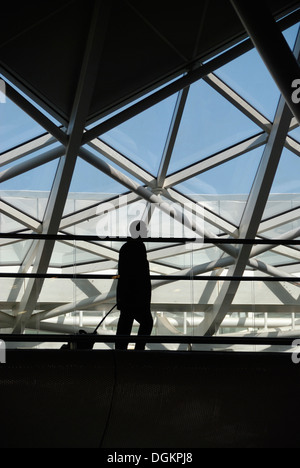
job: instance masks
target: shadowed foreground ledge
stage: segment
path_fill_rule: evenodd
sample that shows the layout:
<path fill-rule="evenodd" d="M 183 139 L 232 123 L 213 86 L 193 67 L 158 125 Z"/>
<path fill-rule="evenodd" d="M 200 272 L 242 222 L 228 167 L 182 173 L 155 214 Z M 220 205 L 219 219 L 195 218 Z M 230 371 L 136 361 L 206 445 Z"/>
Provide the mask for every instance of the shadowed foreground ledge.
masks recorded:
<path fill-rule="evenodd" d="M 1 434 L 0 448 L 129 448 L 266 447 L 300 447 L 299 417 L 300 367 L 292 362 L 290 354 L 214 352 L 142 352 L 43 350 L 7 350 L 6 364 L 0 364 Z"/>

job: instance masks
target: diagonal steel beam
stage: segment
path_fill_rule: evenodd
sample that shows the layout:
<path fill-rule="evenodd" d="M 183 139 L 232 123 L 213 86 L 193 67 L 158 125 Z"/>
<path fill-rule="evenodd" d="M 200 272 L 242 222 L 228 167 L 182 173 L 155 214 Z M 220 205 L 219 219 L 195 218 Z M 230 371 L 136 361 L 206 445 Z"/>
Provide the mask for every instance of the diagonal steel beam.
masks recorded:
<path fill-rule="evenodd" d="M 141 185 L 107 163 L 100 158 L 96 156 L 85 148 L 81 148 L 79 152 L 80 157 L 107 175 L 121 184 L 128 189 L 136 194 L 144 200 L 152 204 L 156 204 L 159 209 L 165 213 L 172 216 L 175 219 L 183 223 L 187 229 L 193 230 L 199 237 L 211 237 L 204 233 L 202 224 L 200 218 L 195 221 L 195 219 L 191 219 L 181 212 L 180 207 L 172 204 L 165 201 L 151 189 Z"/>
<path fill-rule="evenodd" d="M 89 163 L 101 171 L 108 175 L 131 191 L 139 197 L 151 203 L 157 204 L 158 208 L 164 212 L 173 216 L 173 205 L 166 202 L 163 204 L 161 198 L 148 188 L 141 186 L 127 176 L 111 166 L 84 148 L 80 148 L 80 156 Z M 201 267 L 197 274 L 199 274 L 221 266 L 223 267 L 232 265 L 237 257 L 239 252 L 238 249 L 231 245 L 220 245 L 219 248 L 230 256 L 230 258 L 222 259 L 222 264 L 220 265 L 214 263 L 212 268 L 209 270 L 205 268 L 202 272 Z M 277 268 L 268 265 L 263 262 L 250 259 L 248 263 L 252 268 L 256 268 L 265 273 L 275 276 L 285 276 L 285 274 Z M 216 238 L 216 244 L 218 244 L 218 238 L 202 226 L 200 231 L 196 219 L 190 220 L 186 219 L 182 214 L 178 214 L 180 220 L 188 225 L 199 234 L 209 238 Z M 191 201 L 184 196 L 175 191 L 172 196 L 166 191 L 164 191 L 164 196 L 168 199 L 181 205 L 185 206 L 187 210 L 192 209 L 192 213 L 194 211 L 190 205 Z M 227 231 L 233 236 L 234 234 L 234 229 L 232 226 Z"/>
<path fill-rule="evenodd" d="M 40 233 L 41 231 L 41 223 L 37 220 L 23 212 L 17 208 L 6 202 L 0 199 L 0 213 L 1 213 L 23 225 L 27 228 L 30 229 L 35 232 Z"/>
<path fill-rule="evenodd" d="M 79 224 L 87 220 L 90 220 L 99 216 L 99 214 L 103 205 L 106 205 L 106 211 L 116 209 L 116 210 L 129 205 L 141 199 L 134 193 L 125 193 L 124 195 L 118 196 L 112 199 L 103 201 L 87 208 L 74 213 L 68 215 L 62 218 L 59 230 L 61 231 L 67 228 L 74 227 Z"/>
<path fill-rule="evenodd" d="M 257 125 L 263 129 L 267 133 L 265 134 L 270 134 L 272 127 L 272 123 L 263 115 L 236 92 L 225 83 L 218 77 L 213 73 L 204 78 L 207 83 L 224 97 L 249 118 Z M 293 152 L 298 156 L 300 156 L 300 144 L 294 139 L 289 136 L 287 136 L 285 144 L 286 148 Z M 298 127 L 298 123 L 295 117 L 293 117 L 290 127 L 289 131 L 291 131 Z"/>
<path fill-rule="evenodd" d="M 144 183 L 148 185 L 153 186 L 155 181 L 154 177 L 136 164 L 132 161 L 113 148 L 112 148 L 103 141 L 95 139 L 89 143 L 90 147 L 99 154 L 104 156 L 119 167 L 124 169 L 130 174 Z"/>
<path fill-rule="evenodd" d="M 217 76 L 213 72 L 206 77 L 205 76 L 204 81 L 212 87 L 216 91 L 220 94 L 240 111 L 257 125 L 261 128 L 266 132 L 269 133 L 271 130 L 272 125 L 270 121 L 228 85 Z"/>
<path fill-rule="evenodd" d="M 8 98 L 12 101 L 28 115 L 46 130 L 60 142 L 64 145 L 68 144 L 67 143 L 67 136 L 65 132 L 55 124 L 32 104 L 19 93 L 12 87 L 6 82 L 6 94 Z"/>
<path fill-rule="evenodd" d="M 176 103 L 166 142 L 161 161 L 157 177 L 157 187 L 159 188 L 164 186 L 164 184 L 168 169 L 173 150 L 177 136 L 183 113 L 187 99 L 189 91 L 189 86 L 179 92 Z"/>
<path fill-rule="evenodd" d="M 253 185 L 249 196 L 241 222 L 240 234 L 240 238 L 245 239 L 254 239 L 257 233 L 261 218 L 264 211 L 280 159 L 286 136 L 292 116 L 291 112 L 285 102 L 284 98 L 281 98 L 274 124 L 269 141 L 266 147 Z M 201 332 L 205 335 L 213 335 L 217 331 L 226 315 L 238 289 L 241 282 L 237 281 L 224 282 L 212 313 L 206 316 L 201 325 Z M 252 248 L 252 245 L 245 244 L 241 247 L 236 261 L 229 269 L 228 276 L 242 276 L 248 263 Z"/>
<path fill-rule="evenodd" d="M 149 197 L 154 196 L 155 190 L 150 194 L 150 189 L 145 191 L 146 198 L 138 191 L 139 185 L 127 176 L 117 169 L 114 168 L 107 163 L 103 159 L 99 157 L 103 154 L 115 163 L 122 167 L 123 167 L 123 162 L 121 165 L 118 161 L 123 159 L 122 155 L 115 150 L 109 148 L 109 147 L 98 140 L 100 142 L 100 146 L 97 145 L 99 155 L 97 156 L 90 151 L 83 147 L 80 149 L 79 156 L 84 160 L 98 169 L 137 195 L 149 201 Z M 216 227 L 217 227 L 230 234 L 237 228 L 224 220 L 223 220 L 217 215 L 208 211 L 203 206 L 206 220 Z M 188 204 L 194 207 L 194 211 L 196 211 L 197 204 L 186 197 L 171 189 L 168 191 L 163 190 L 163 195 L 175 202 L 183 205 Z M 145 177 L 146 173 L 142 169 L 140 172 L 136 166 L 132 172 L 129 168 L 128 172 L 134 175 L 134 177 L 140 180 L 151 189 L 156 189 L 152 178 L 149 174 Z M 252 144 L 261 146 L 265 142 L 267 137 L 265 135 L 256 137 L 254 141 L 248 142 L 236 151 L 246 152 L 249 147 L 253 148 Z M 220 164 L 223 160 L 223 153 L 216 163 L 214 159 L 215 164 Z M 172 197 L 168 196 L 170 195 L 169 191 L 172 192 Z M 230 152 L 229 157 L 234 157 Z M 157 198 L 156 200 L 152 203 L 157 203 Z M 64 219 L 61 224 L 64 225 Z M 212 237 L 212 235 L 208 235 L 208 237 Z M 200 171 L 204 170 L 202 167 Z M 167 177 L 166 184 L 168 179 Z"/>
<path fill-rule="evenodd" d="M 83 137 L 83 144 L 87 143 L 142 112 L 192 84 L 218 69 L 222 66 L 249 51 L 254 47 L 250 39 L 247 39 L 207 62 L 190 71 L 184 76 L 180 78 L 156 92 L 136 103 L 124 110 L 119 112 L 118 114 L 95 126 L 86 132 Z M 282 19 L 278 22 L 278 27 L 283 30 L 294 24 L 299 19 L 298 12 L 296 12 Z"/>
<path fill-rule="evenodd" d="M 1 154 L 0 163 L 0 167 L 10 164 L 19 159 L 21 159 L 30 154 L 34 152 L 42 149 L 56 142 L 56 139 L 48 133 L 27 142 L 21 145 L 7 151 Z"/>
<path fill-rule="evenodd" d="M 253 257 L 271 249 L 273 247 L 261 245 L 256 248 L 254 247 L 249 259 L 247 265 L 268 275 L 277 276 L 289 276 L 283 270 L 252 258 Z M 221 268 L 230 267 L 238 257 L 239 250 L 232 245 L 218 245 L 218 238 L 206 230 L 207 237 L 216 238 L 216 244 L 221 250 L 230 256 L 221 259 L 220 263 L 216 262 L 211 264 L 212 268 L 210 266 L 206 267 L 201 272 L 200 269 L 198 274 L 211 271 L 217 268 Z M 232 237 L 235 237 L 235 228 L 224 221 L 221 225 L 221 219 L 217 220 L 217 218 L 213 219 L 212 213 L 208 214 L 208 220 L 205 212 L 205 220 L 226 232 Z M 184 205 L 187 202 L 187 209 L 189 206 L 188 199 L 183 195 L 171 189 L 163 192 L 166 198 Z M 292 239 L 296 237 L 297 231 L 293 230 L 280 237 L 279 239 Z"/>
<path fill-rule="evenodd" d="M 285 212 L 281 212 L 273 216 L 262 221 L 260 225 L 259 232 L 260 235 L 264 233 L 265 232 L 270 231 L 279 227 L 295 221 L 298 221 L 300 217 L 300 207 L 296 205 L 296 207 L 289 210 Z"/>
<path fill-rule="evenodd" d="M 177 172 L 171 174 L 166 178 L 164 186 L 165 189 L 178 185 L 189 179 L 193 178 L 218 166 L 232 160 L 266 144 L 268 137 L 267 133 L 264 133 L 256 135 L 231 147 L 219 152 Z"/>
<path fill-rule="evenodd" d="M 87 143 L 112 129 L 160 102 L 194 83 L 200 79 L 241 55 L 254 48 L 250 40 L 245 40 L 245 41 L 204 64 L 194 69 L 181 78 L 180 78 L 156 92 L 127 108 L 116 115 L 97 125 L 86 132 L 83 137 L 83 144 Z"/>
<path fill-rule="evenodd" d="M 285 99 L 285 95 L 282 95 L 279 102 L 269 140 L 266 146 L 243 214 L 240 226 L 240 239 L 254 239 L 257 234 L 259 227 L 277 170 L 280 159 L 293 115 L 292 111 Z M 226 315 L 238 289 L 240 281 L 228 281 L 223 284 L 212 314 L 206 316 L 200 329 L 204 335 L 213 335 L 217 331 Z M 252 249 L 251 245 L 244 244 L 240 249 L 236 262 L 229 269 L 228 276 L 242 276 L 249 261 Z M 297 64 L 300 54 L 300 34 L 298 34 L 293 57 Z M 255 259 L 250 262 L 255 265 Z M 266 46 L 266 52 L 268 56 L 268 49 Z"/>
<path fill-rule="evenodd" d="M 299 157 L 300 157 L 300 146 L 299 142 L 289 136 L 288 136 L 286 140 L 286 145 L 285 143 L 286 148 L 295 154 Z"/>
<path fill-rule="evenodd" d="M 156 185 L 156 180 L 150 175 L 130 161 L 118 152 L 99 140 L 93 140 L 90 146 L 98 152 L 98 156 L 103 155 L 120 167 L 124 168 L 127 172 L 155 191 Z M 201 166 L 193 166 L 193 170 L 202 172 L 229 159 L 262 145 L 267 142 L 267 134 L 257 136 L 235 147 L 233 151 L 229 150 L 212 157 Z M 78 153 L 87 162 L 93 165 L 110 177 L 115 178 L 116 181 L 135 193 L 135 185 L 127 185 L 127 179 L 124 179 L 121 172 L 113 169 L 98 157 L 94 155 L 84 147 L 82 150 L 86 150 L 85 154 Z M 219 221 L 215 223 L 212 222 L 213 225 L 231 234 L 236 228 L 223 220 L 215 214 L 208 211 L 203 207 L 205 214 L 205 218 L 210 223 L 212 218 Z M 175 173 L 175 179 L 171 180 L 172 176 L 167 177 L 164 185 L 169 187 L 178 180 Z M 186 178 L 191 177 L 191 173 L 187 170 L 179 173 L 178 177 L 182 176 Z M 191 205 L 197 206 L 196 203 L 182 196 L 183 204 L 189 203 Z M 163 195 L 168 198 L 168 193 L 164 190 Z M 176 195 L 180 198 L 178 191 Z M 177 198 L 176 202 L 181 203 Z M 224 225 L 229 226 L 225 229 Z M 93 161 L 90 160 L 92 156 Z"/>
<path fill-rule="evenodd" d="M 100 62 L 101 52 L 103 48 L 110 7 L 107 1 L 100 2 L 96 0 L 94 3 L 94 8 L 91 19 L 91 24 L 76 93 L 70 119 L 69 126 L 67 131 L 68 141 L 65 154 L 60 160 L 58 168 L 46 210 L 43 226 L 43 234 L 56 234 L 58 231 L 72 178 L 84 130 Z M 13 333 L 22 333 L 36 306 L 43 283 L 40 279 L 32 278 L 29 281 L 22 299 L 19 305 L 14 312 L 16 316 L 16 322 Z M 44 273 L 47 271 L 55 243 L 54 241 L 41 241 L 33 269 L 33 273 Z"/>
<path fill-rule="evenodd" d="M 300 78 L 300 69 L 295 56 L 292 52 L 279 28 L 268 7 L 266 1 L 261 0 L 258 7 L 257 2 L 241 0 L 231 0 L 232 5 L 249 35 L 253 43 L 267 67 L 292 113 L 296 118 L 300 126 L 300 107 L 293 101 L 292 96 L 293 91 L 292 84 L 294 80 Z"/>
<path fill-rule="evenodd" d="M 204 81 L 208 84 L 226 99 L 240 111 L 257 125 L 268 134 L 272 131 L 272 122 L 268 119 L 262 114 L 239 94 L 235 91 L 228 85 L 219 78 L 216 74 L 213 73 L 204 78 Z M 291 122 L 289 131 L 291 131 L 298 127 L 299 125 L 295 117 L 294 116 Z M 296 143 L 297 142 L 288 136 L 287 141 L 291 140 Z"/>
<path fill-rule="evenodd" d="M 1 172 L 0 173 L 0 183 L 7 181 L 11 179 L 27 172 L 54 160 L 62 156 L 65 152 L 65 147 L 61 146 L 50 150 L 40 155 L 30 158 L 29 160 L 23 161 Z"/>
<path fill-rule="evenodd" d="M 153 204 L 157 204 L 158 209 L 171 216 L 175 215 L 176 219 L 180 220 L 187 227 L 193 230 L 198 235 L 208 238 L 216 238 L 216 244 L 218 244 L 218 238 L 215 236 L 204 227 L 201 219 L 196 216 L 191 219 L 187 217 L 187 213 L 182 213 L 177 210 L 174 211 L 174 205 L 167 202 L 162 203 L 162 199 L 148 188 L 145 188 L 105 162 L 100 158 L 96 156 L 84 148 L 80 148 L 80 156 L 85 160 L 101 171 L 108 175 L 145 200 Z M 249 260 L 249 265 L 262 271 L 268 274 L 272 274 L 275 276 L 279 276 L 278 270 L 262 262 L 257 263 L 255 260 Z M 226 266 L 231 265 L 238 256 L 238 249 L 231 245 L 220 245 L 220 248 L 232 258 L 230 259 L 226 259 Z M 184 206 L 188 199 L 182 196 L 180 197 L 166 197 L 175 201 Z M 191 207 L 187 206 L 188 210 Z"/>

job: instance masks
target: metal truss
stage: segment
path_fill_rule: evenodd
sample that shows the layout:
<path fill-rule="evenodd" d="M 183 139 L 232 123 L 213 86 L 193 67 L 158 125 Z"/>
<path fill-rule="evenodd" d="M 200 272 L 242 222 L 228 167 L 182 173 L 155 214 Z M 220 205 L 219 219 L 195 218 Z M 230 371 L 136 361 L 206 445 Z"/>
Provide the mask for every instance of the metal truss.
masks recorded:
<path fill-rule="evenodd" d="M 0 213 L 18 223 L 22 231 L 32 234 L 32 239 L 18 268 L 19 273 L 34 273 L 26 282 L 16 278 L 6 304 L 12 304 L 12 313 L 0 312 L 0 327 L 9 327 L 16 333 L 22 333 L 27 329 L 39 328 L 45 320 L 65 315 L 75 310 L 95 310 L 96 306 L 115 300 L 115 289 L 102 293 L 86 279 L 85 291 L 89 291 L 88 297 L 41 310 L 38 306 L 39 296 L 44 284 L 41 276 L 51 269 L 51 260 L 56 240 L 34 240 L 34 234 L 56 235 L 71 232 L 85 223 L 97 219 L 102 208 L 107 205 L 107 200 L 100 201 L 78 211 L 63 214 L 77 161 L 79 157 L 94 168 L 117 182 L 125 191 L 109 199 L 109 209 L 121 208 L 125 204 L 133 205 L 142 200 L 145 204 L 144 219 L 151 223 L 153 215 L 152 206 L 183 223 L 204 239 L 211 239 L 210 244 L 192 244 L 194 254 L 218 248 L 216 260 L 183 268 L 173 265 L 167 260 L 187 254 L 187 245 L 179 243 L 150 249 L 148 256 L 152 272 L 162 277 L 153 283 L 154 290 L 176 281 L 178 276 L 189 277 L 211 273 L 212 281 L 224 273 L 231 277 L 242 277 L 248 269 L 256 271 L 263 277 L 272 276 L 276 277 L 291 276 L 290 269 L 283 265 L 275 266 L 262 261 L 261 254 L 271 252 L 300 263 L 300 250 L 292 245 L 234 245 L 235 240 L 269 239 L 265 234 L 273 229 L 286 226 L 286 230 L 277 240 L 292 241 L 300 236 L 299 228 L 289 229 L 289 224 L 300 220 L 300 206 L 267 219 L 262 218 L 284 147 L 300 157 L 300 144 L 288 134 L 300 123 L 299 111 L 287 98 L 288 79 L 282 75 L 280 59 L 275 63 L 263 41 L 268 34 L 275 41 L 291 71 L 299 73 L 298 65 L 300 41 L 298 37 L 294 52 L 287 51 L 279 28 L 291 26 L 287 19 L 282 20 L 278 27 L 264 11 L 265 19 L 272 24 L 272 33 L 264 31 L 259 26 L 251 23 L 251 11 L 241 7 L 242 1 L 231 0 L 251 37 L 203 64 L 198 64 L 181 77 L 98 124 L 91 127 L 88 118 L 89 105 L 91 101 L 109 13 L 97 2 L 90 29 L 70 121 L 57 126 L 7 82 L 7 96 L 46 130 L 44 134 L 0 155 L 0 182 L 4 182 L 57 159 L 58 166 L 43 219 L 36 219 L 13 204 L 12 200 L 0 200 Z M 175 173 L 169 174 L 170 163 L 191 85 L 201 79 L 256 124 L 260 131 L 249 138 L 193 164 Z M 209 209 L 200 201 L 194 201 L 177 189 L 178 185 L 256 149 L 262 148 L 262 158 L 240 222 L 236 225 Z M 151 174 L 102 140 L 101 135 L 175 93 L 177 98 L 157 174 Z M 281 96 L 275 118 L 272 122 L 217 76 L 218 68 L 252 49 L 253 41 L 281 91 Z M 119 254 L 116 249 L 103 243 L 85 240 L 74 241 L 60 240 L 80 252 L 88 252 L 97 260 L 85 261 L 75 265 L 77 273 L 90 273 L 116 269 Z M 198 327 L 199 334 L 210 335 L 216 333 L 230 309 L 241 282 L 233 280 L 224 282 L 212 311 Z M 188 207 L 196 216 L 191 219 L 186 212 L 174 212 L 174 204 Z M 0 249 L 10 244 L 18 245 L 18 239 L 6 239 L 4 235 L 0 242 Z M 61 265 L 61 271 L 72 274 L 74 267 L 67 263 Z M 220 239 L 229 239 L 233 244 L 220 244 Z M 23 287 L 24 292 L 20 302 L 15 301 Z M 65 331 L 64 326 L 55 325 L 55 331 Z"/>

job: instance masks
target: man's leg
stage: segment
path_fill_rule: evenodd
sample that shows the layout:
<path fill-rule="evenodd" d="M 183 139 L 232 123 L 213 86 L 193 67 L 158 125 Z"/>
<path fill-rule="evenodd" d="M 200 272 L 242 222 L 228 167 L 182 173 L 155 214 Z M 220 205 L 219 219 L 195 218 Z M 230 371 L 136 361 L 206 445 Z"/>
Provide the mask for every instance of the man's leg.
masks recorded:
<path fill-rule="evenodd" d="M 138 332 L 138 336 L 150 336 L 153 328 L 153 319 L 150 308 L 142 315 L 138 314 L 140 315 L 136 318 L 140 324 L 139 330 Z M 143 342 L 136 343 L 135 349 L 138 350 L 144 350 L 146 346 L 146 341 L 141 341 Z"/>
<path fill-rule="evenodd" d="M 129 313 L 125 311 L 121 311 L 117 329 L 117 336 L 130 336 L 134 319 L 132 315 Z M 122 350 L 126 350 L 128 346 L 129 342 L 116 342 L 116 344 L 115 349 Z"/>

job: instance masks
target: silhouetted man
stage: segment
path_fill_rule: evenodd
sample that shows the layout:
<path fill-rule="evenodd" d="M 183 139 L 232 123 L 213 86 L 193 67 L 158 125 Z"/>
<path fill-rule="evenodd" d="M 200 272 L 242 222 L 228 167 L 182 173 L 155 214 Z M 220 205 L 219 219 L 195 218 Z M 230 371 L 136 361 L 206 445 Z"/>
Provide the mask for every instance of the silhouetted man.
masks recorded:
<path fill-rule="evenodd" d="M 151 312 L 151 285 L 148 260 L 145 246 L 142 240 L 146 233 L 146 225 L 142 222 L 134 222 L 130 227 L 131 238 L 127 243 L 122 246 L 119 256 L 119 277 L 117 289 L 117 307 L 121 312 L 117 330 L 117 335 L 130 336 L 134 320 L 140 324 L 138 332 L 138 336 L 147 336 L 151 335 L 153 324 L 153 320 Z M 127 349 L 129 341 L 116 344 L 116 349 Z M 135 350 L 145 350 L 146 342 L 136 343 Z"/>

